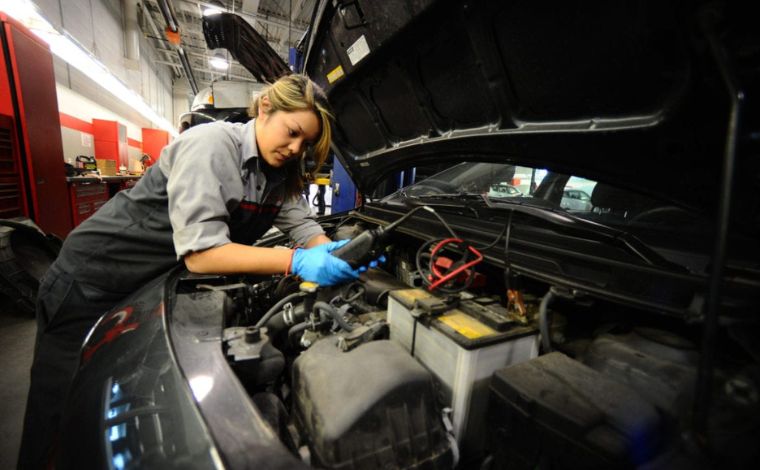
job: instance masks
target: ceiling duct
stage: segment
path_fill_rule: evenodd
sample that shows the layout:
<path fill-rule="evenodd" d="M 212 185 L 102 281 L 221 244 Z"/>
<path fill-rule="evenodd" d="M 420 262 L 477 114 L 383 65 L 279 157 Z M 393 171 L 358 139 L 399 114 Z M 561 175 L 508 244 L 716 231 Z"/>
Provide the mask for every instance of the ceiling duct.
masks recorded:
<path fill-rule="evenodd" d="M 126 45 L 125 50 L 127 59 L 134 61 L 139 61 L 140 57 L 140 52 L 139 41 L 140 35 L 137 16 L 137 0 L 122 0 L 122 4 L 124 9 L 125 23 L 125 41 Z"/>

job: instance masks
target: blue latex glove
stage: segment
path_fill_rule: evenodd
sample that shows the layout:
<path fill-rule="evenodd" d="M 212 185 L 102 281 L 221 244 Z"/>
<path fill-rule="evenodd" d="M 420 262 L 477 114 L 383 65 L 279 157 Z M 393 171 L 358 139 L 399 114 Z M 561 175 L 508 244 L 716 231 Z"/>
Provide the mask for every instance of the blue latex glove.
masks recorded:
<path fill-rule="evenodd" d="M 338 284 L 358 278 L 360 271 L 359 269 L 354 270 L 344 261 L 334 256 L 330 255 L 330 252 L 346 244 L 350 240 L 343 240 L 339 241 L 327 243 L 308 249 L 299 248 L 294 252 L 292 260 L 292 272 L 306 281 L 311 281 L 323 286 L 329 286 Z"/>

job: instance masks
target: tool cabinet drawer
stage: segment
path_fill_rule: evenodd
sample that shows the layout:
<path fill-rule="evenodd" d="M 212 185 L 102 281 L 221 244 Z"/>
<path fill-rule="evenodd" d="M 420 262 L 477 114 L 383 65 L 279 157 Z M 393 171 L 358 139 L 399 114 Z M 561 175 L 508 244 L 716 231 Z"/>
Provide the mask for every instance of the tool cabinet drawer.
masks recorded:
<path fill-rule="evenodd" d="M 71 201 L 73 226 L 75 227 L 91 216 L 103 205 L 109 200 L 109 191 L 107 183 L 71 183 L 69 187 Z"/>

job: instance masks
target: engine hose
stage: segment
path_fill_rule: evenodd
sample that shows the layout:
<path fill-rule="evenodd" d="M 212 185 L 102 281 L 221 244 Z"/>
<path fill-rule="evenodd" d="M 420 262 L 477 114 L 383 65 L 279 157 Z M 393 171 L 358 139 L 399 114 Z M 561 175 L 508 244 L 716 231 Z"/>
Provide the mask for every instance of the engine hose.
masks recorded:
<path fill-rule="evenodd" d="M 285 297 L 279 301 L 266 312 L 256 324 L 255 326 L 259 328 L 266 324 L 273 315 L 280 311 L 280 310 L 285 304 L 294 299 L 305 295 L 305 293 L 299 291 L 289 295 Z"/>
<path fill-rule="evenodd" d="M 288 339 L 287 340 L 289 344 L 293 345 L 293 337 L 299 333 L 303 332 L 312 328 L 318 328 L 327 323 L 326 321 L 321 321 L 315 324 L 310 321 L 304 321 L 304 322 L 294 325 L 289 329 L 287 335 Z"/>
<path fill-rule="evenodd" d="M 288 337 L 289 339 L 296 334 L 307 329 L 311 326 L 311 322 L 307 321 L 300 323 L 293 326 L 288 330 Z"/>
<path fill-rule="evenodd" d="M 278 312 L 269 319 L 265 325 L 267 329 L 268 333 L 270 337 L 276 336 L 277 332 L 281 331 L 288 326 L 287 325 L 284 320 L 284 311 Z"/>
<path fill-rule="evenodd" d="M 279 332 L 284 330 L 289 326 L 303 321 L 306 317 L 306 311 L 297 311 L 294 309 L 291 322 L 286 322 L 285 317 L 285 311 L 281 310 L 274 315 L 266 322 L 266 326 L 269 333 L 270 337 L 276 336 Z"/>
<path fill-rule="evenodd" d="M 346 322 L 338 310 L 331 305 L 323 301 L 318 301 L 314 303 L 314 308 L 315 308 L 321 311 L 327 312 L 330 316 L 333 319 L 339 324 L 341 328 L 349 332 L 353 331 L 354 327 Z"/>
<path fill-rule="evenodd" d="M 555 296 L 554 292 L 550 289 L 544 296 L 540 304 L 539 313 L 539 328 L 543 350 L 545 354 L 553 351 L 551 344 L 550 334 L 548 320 L 548 306 Z"/>

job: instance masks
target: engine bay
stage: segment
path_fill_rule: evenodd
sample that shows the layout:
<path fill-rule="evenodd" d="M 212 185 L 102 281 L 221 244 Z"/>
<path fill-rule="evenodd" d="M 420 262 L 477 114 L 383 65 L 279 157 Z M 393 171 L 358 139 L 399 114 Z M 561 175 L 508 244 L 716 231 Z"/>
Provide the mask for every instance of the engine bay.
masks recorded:
<path fill-rule="evenodd" d="M 223 349 L 232 370 L 282 444 L 298 459 L 316 468 L 556 468 L 660 467 L 695 463 L 694 447 L 688 436 L 698 370 L 700 327 L 512 272 L 486 258 L 478 261 L 465 242 L 442 246 L 440 240 L 425 240 L 405 232 L 393 232 L 386 244 L 384 264 L 363 273 L 357 281 L 337 287 L 322 287 L 287 276 L 246 279 L 212 289 L 225 291 Z M 757 419 L 746 421 L 747 412 L 758 416 L 757 371 L 740 346 L 725 347 L 716 375 L 717 404 L 710 427 L 721 446 L 711 451 L 742 468 L 758 456 L 737 429 L 757 429 Z M 366 220 L 348 218 L 336 225 L 325 225 L 328 235 L 337 240 L 354 237 L 376 226 Z M 270 246 L 288 246 L 285 237 L 269 239 Z M 435 276 L 446 278 L 431 289 Z"/>

